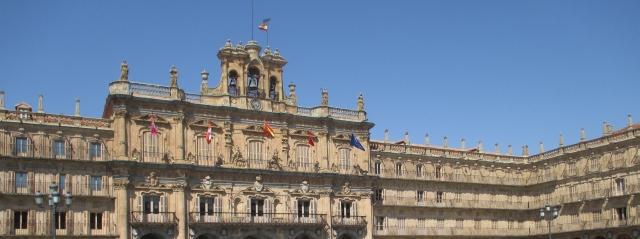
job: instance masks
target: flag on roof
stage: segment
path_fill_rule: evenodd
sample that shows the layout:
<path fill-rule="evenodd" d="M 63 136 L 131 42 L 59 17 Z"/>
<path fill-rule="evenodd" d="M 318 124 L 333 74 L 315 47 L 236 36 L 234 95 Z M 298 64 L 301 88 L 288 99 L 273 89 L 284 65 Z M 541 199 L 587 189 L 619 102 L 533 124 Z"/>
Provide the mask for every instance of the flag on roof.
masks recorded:
<path fill-rule="evenodd" d="M 367 151 L 365 149 L 360 142 L 356 136 L 352 133 L 350 137 L 350 145 L 359 149 L 363 151 Z"/>
<path fill-rule="evenodd" d="M 260 23 L 258 27 L 260 31 L 261 30 L 264 31 L 268 31 L 268 25 L 270 21 L 270 18 L 267 18 L 265 19 Z"/>
<path fill-rule="evenodd" d="M 274 137 L 275 135 L 275 134 L 273 130 L 269 124 L 265 121 L 264 120 L 263 128 L 263 132 L 265 136 L 270 137 Z"/>

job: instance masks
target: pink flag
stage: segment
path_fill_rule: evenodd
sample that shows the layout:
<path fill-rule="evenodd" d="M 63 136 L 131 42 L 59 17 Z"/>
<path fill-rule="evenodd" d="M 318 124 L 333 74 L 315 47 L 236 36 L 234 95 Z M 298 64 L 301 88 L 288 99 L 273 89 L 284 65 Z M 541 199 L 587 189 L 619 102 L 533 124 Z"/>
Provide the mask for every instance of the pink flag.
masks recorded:
<path fill-rule="evenodd" d="M 212 128 L 210 123 L 207 131 L 205 135 L 205 137 L 208 145 L 209 144 L 210 144 L 212 140 Z"/>

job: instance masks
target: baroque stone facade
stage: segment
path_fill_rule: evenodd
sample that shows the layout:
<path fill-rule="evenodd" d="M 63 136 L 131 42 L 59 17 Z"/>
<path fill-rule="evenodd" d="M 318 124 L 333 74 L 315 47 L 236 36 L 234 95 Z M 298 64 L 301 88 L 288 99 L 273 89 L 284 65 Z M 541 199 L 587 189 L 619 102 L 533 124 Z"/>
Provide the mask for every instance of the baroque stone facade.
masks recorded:
<path fill-rule="evenodd" d="M 603 136 L 529 156 L 526 146 L 522 156 L 483 151 L 481 145 L 471 149 L 410 144 L 407 139 L 397 143 L 369 140 L 369 131 L 375 125 L 367 121 L 364 98 L 360 95 L 355 102 L 356 110 L 330 107 L 328 90 L 322 89 L 319 106 L 308 108 L 298 106 L 295 85 L 283 86 L 283 68 L 287 62 L 277 50 L 263 49 L 251 40 L 247 45 L 226 43 L 218 52 L 222 72 L 217 87 L 209 88 L 209 73 L 203 70 L 199 95 L 186 93 L 179 87 L 179 70 L 172 66 L 169 72 L 169 86 L 154 85 L 130 81 L 128 63 L 122 62 L 120 77 L 110 84 L 102 119 L 80 117 L 78 100 L 74 116 L 45 113 L 40 96 L 36 113 L 26 102 L 6 110 L 3 92 L 0 101 L 0 237 L 48 237 L 53 223 L 59 238 L 190 238 L 397 238 L 544 238 L 550 230 L 555 238 L 638 238 L 640 227 L 638 215 L 640 126 L 631 124 L 616 131 L 606 126 Z M 47 192 L 51 182 L 75 196 L 71 207 L 62 206 L 52 221 L 48 207 L 38 207 L 33 200 L 36 192 Z M 548 221 L 540 217 L 540 209 L 547 205 L 558 210 L 558 218 Z M 364 152 L 350 145 L 351 136 L 364 145 Z"/>

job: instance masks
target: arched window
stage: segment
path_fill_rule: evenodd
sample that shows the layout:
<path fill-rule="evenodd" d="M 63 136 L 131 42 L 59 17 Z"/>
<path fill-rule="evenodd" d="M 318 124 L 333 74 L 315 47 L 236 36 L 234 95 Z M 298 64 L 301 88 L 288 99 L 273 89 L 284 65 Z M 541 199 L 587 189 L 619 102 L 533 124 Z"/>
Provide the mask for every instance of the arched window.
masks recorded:
<path fill-rule="evenodd" d="M 339 154 L 339 162 L 340 170 L 346 172 L 350 169 L 351 165 L 350 164 L 350 149 L 346 148 L 340 148 L 338 152 Z"/>
<path fill-rule="evenodd" d="M 142 143 L 143 147 L 142 154 L 142 158 L 144 162 L 161 162 L 162 158 L 161 139 L 161 133 L 154 135 L 150 132 L 143 132 L 143 141 Z"/>
<path fill-rule="evenodd" d="M 277 79 L 275 76 L 271 76 L 269 80 L 269 98 L 273 100 L 276 100 L 278 97 L 276 90 L 277 86 Z"/>
<path fill-rule="evenodd" d="M 250 97 L 258 97 L 259 95 L 258 86 L 259 88 L 260 73 L 259 69 L 258 69 L 254 67 L 249 68 L 249 69 L 247 81 L 247 95 Z"/>
<path fill-rule="evenodd" d="M 238 75 L 236 71 L 235 70 L 231 70 L 229 73 L 228 78 L 228 93 L 231 95 L 236 96 L 237 94 L 237 83 Z"/>
<path fill-rule="evenodd" d="M 312 165 L 310 158 L 309 150 L 309 146 L 300 144 L 296 146 L 296 159 L 298 163 L 298 168 L 304 170 L 309 170 L 313 168 Z"/>
<path fill-rule="evenodd" d="M 206 137 L 207 136 L 197 136 L 196 141 L 196 159 L 199 165 L 210 165 L 208 166 L 214 165 L 215 159 L 215 139 L 213 136 L 210 143 L 207 142 Z"/>

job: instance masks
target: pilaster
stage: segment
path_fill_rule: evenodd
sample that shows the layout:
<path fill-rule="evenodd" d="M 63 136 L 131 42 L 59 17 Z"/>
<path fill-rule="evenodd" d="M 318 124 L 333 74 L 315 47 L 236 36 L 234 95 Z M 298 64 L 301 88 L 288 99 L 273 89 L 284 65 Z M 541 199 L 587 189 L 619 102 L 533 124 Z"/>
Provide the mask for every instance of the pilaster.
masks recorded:
<path fill-rule="evenodd" d="M 130 210 L 129 209 L 129 193 L 128 186 L 130 185 L 129 176 L 119 176 L 114 178 L 113 186 L 114 190 L 114 193 L 116 197 L 115 202 L 116 206 L 115 211 L 118 224 L 117 231 L 120 239 L 128 239 L 130 234 L 129 228 L 130 230 L 129 221 L 130 217 L 129 214 Z"/>

